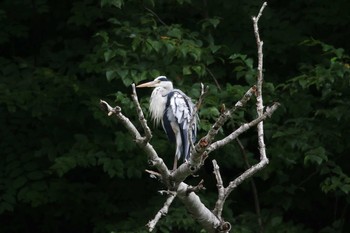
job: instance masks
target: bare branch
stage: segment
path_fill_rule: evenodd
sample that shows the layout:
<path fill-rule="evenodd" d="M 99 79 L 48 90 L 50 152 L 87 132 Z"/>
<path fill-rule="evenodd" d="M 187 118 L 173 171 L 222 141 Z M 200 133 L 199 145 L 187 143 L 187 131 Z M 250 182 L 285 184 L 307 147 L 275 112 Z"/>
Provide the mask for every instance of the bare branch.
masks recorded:
<path fill-rule="evenodd" d="M 238 177 L 234 180 L 230 182 L 228 186 L 226 187 L 225 194 L 226 192 L 225 198 L 240 184 L 245 180 L 249 178 L 254 174 L 259 171 L 263 168 L 268 164 L 268 161 L 266 160 L 262 160 L 257 164 L 248 169 Z"/>
<path fill-rule="evenodd" d="M 201 93 L 197 103 L 196 104 L 194 108 L 191 116 L 190 123 L 188 129 L 188 137 L 190 140 L 190 144 L 191 148 L 190 152 L 191 154 L 194 149 L 194 144 L 192 140 L 192 130 L 190 130 L 194 127 L 195 121 L 198 116 L 198 112 L 200 108 L 201 107 L 205 97 L 208 92 L 209 87 L 203 85 L 205 84 L 201 83 Z"/>
<path fill-rule="evenodd" d="M 263 41 L 261 41 L 259 33 L 258 22 L 261 16 L 263 11 L 267 4 L 268 3 L 264 2 L 257 16 L 256 17 L 252 17 L 255 37 L 256 39 L 257 46 L 258 60 L 258 65 L 257 70 L 258 68 L 257 79 L 257 90 L 256 94 L 257 104 L 256 102 L 258 116 L 264 115 L 263 114 L 264 109 L 263 102 L 262 94 L 263 74 Z M 258 133 L 258 141 L 261 160 L 268 160 L 266 153 L 265 145 L 264 141 L 264 137 L 263 122 L 261 122 L 257 125 Z"/>
<path fill-rule="evenodd" d="M 267 5 L 267 2 L 264 2 L 259 11 L 258 15 L 256 17 L 252 17 L 256 19 L 253 20 L 258 21 L 259 20 L 263 12 L 263 11 Z"/>
<path fill-rule="evenodd" d="M 200 161 L 201 157 L 206 149 L 211 144 L 218 132 L 221 127 L 223 126 L 236 110 L 244 106 L 250 99 L 253 94 L 256 90 L 256 89 L 255 85 L 247 91 L 241 99 L 237 102 L 233 108 L 229 109 L 225 109 L 221 114 L 207 134 L 206 136 L 199 140 L 195 147 L 195 156 L 191 156 L 192 164 L 201 162 Z"/>
<path fill-rule="evenodd" d="M 172 179 L 176 182 L 181 182 L 185 180 L 188 176 L 192 174 L 196 171 L 203 165 L 203 161 L 208 157 L 208 152 L 212 152 L 215 148 L 207 149 L 211 147 L 211 144 L 219 130 L 224 124 L 232 115 L 236 110 L 242 107 L 249 101 L 251 97 L 256 91 L 256 87 L 254 86 L 247 91 L 241 99 L 237 102 L 233 108 L 224 111 L 219 117 L 207 134 L 207 135 L 200 139 L 197 143 L 194 150 L 191 154 L 190 160 L 188 163 L 184 163 L 177 168 L 172 174 Z M 245 129 L 242 127 L 239 132 L 237 136 L 247 130 L 252 126 L 258 122 L 253 121 L 249 127 Z M 273 113 L 267 113 L 266 116 L 268 116 Z M 262 120 L 266 118 L 262 117 L 262 118 L 258 120 Z"/>
<path fill-rule="evenodd" d="M 220 85 L 215 76 L 211 71 L 210 69 L 206 67 L 205 70 L 206 68 L 206 70 L 213 79 L 217 87 L 220 91 L 222 90 Z"/>
<path fill-rule="evenodd" d="M 247 91 L 241 99 L 242 100 L 237 101 L 237 102 L 233 108 L 226 110 L 222 113 L 211 129 L 208 134 L 212 134 L 215 137 L 218 132 L 218 131 L 226 122 L 232 115 L 236 110 L 244 106 L 250 99 L 253 93 L 255 93 L 256 87 L 254 86 Z"/>
<path fill-rule="evenodd" d="M 257 106 L 258 118 L 248 123 L 244 124 L 232 133 L 223 139 L 215 142 L 208 146 L 206 151 L 208 154 L 212 151 L 220 147 L 225 145 L 230 142 L 243 132 L 253 126 L 257 124 L 258 132 L 258 140 L 260 156 L 260 162 L 257 164 L 249 168 L 242 174 L 234 180 L 230 182 L 228 186 L 223 190 L 219 187 L 223 186 L 219 171 L 219 168 L 215 160 L 213 161 L 214 167 L 214 173 L 217 180 L 218 190 L 219 193 L 217 202 L 214 210 L 218 217 L 221 215 L 222 209 L 226 199 L 235 188 L 242 182 L 247 179 L 260 170 L 268 164 L 268 160 L 266 154 L 264 141 L 263 122 L 266 118 L 271 116 L 272 113 L 276 110 L 279 105 L 278 103 L 273 104 L 271 108 L 267 108 L 265 112 L 264 111 L 262 95 L 263 72 L 263 54 L 262 49 L 263 43 L 260 39 L 259 31 L 258 26 L 258 22 L 267 3 L 265 1 L 256 17 L 252 17 L 254 26 L 254 31 L 256 39 L 258 50 L 258 63 L 257 86 L 255 92 L 257 100 Z M 241 107 L 241 103 L 238 102 L 237 105 Z"/>
<path fill-rule="evenodd" d="M 159 22 L 165 26 L 169 26 L 154 12 L 154 11 L 147 7 L 143 4 L 144 9 L 145 9 L 151 13 L 151 14 L 157 18 Z"/>
<path fill-rule="evenodd" d="M 161 178 L 161 174 L 157 172 L 151 170 L 145 169 L 145 172 L 149 173 L 151 178 Z"/>
<path fill-rule="evenodd" d="M 244 95 L 241 100 L 237 101 L 233 109 L 231 109 L 231 114 L 239 108 L 244 106 L 250 99 L 253 94 L 256 93 L 256 87 L 255 85 L 251 87 Z"/>
<path fill-rule="evenodd" d="M 270 117 L 273 112 L 278 108 L 279 104 L 280 103 L 274 103 L 271 107 L 267 109 L 265 113 L 262 114 L 262 115 L 248 123 L 246 123 L 242 125 L 237 129 L 229 135 L 224 138 L 213 143 L 209 146 L 208 147 L 206 151 L 208 154 L 213 151 L 229 143 L 238 137 L 238 136 L 252 127 L 263 121 L 268 117 Z"/>
<path fill-rule="evenodd" d="M 142 143 L 146 143 L 149 142 L 152 137 L 152 134 L 150 129 L 147 123 L 147 121 L 144 116 L 142 109 L 138 100 L 138 98 L 135 85 L 133 82 L 132 86 L 133 94 L 131 95 L 134 103 L 135 103 L 136 108 L 138 116 L 139 116 L 139 120 L 143 128 L 145 133 L 145 137 L 143 138 L 142 139 Z"/>
<path fill-rule="evenodd" d="M 183 182 L 181 182 L 178 187 L 177 192 L 177 196 L 181 201 L 184 205 L 188 211 L 193 217 L 195 220 L 199 222 L 206 231 L 206 232 L 211 233 L 217 232 L 216 229 L 220 227 L 222 223 L 213 213 L 213 212 L 208 209 L 201 201 L 199 197 L 195 192 L 191 192 L 189 193 L 187 192 L 188 188 L 188 185 Z"/>
<path fill-rule="evenodd" d="M 113 115 L 126 127 L 129 132 L 133 137 L 135 141 L 141 140 L 141 135 L 137 129 L 130 120 L 121 113 L 121 108 L 118 106 L 114 107 L 114 108 L 109 105 L 106 101 L 100 100 L 100 105 L 103 110 L 107 112 L 108 116 L 112 116 Z M 152 151 L 152 155 L 156 155 L 156 151 Z"/>
<path fill-rule="evenodd" d="M 222 191 L 220 190 L 217 202 L 214 210 L 218 217 L 221 212 L 224 204 L 227 198 L 230 194 L 237 186 L 250 177 L 254 174 L 259 171 L 267 165 L 267 161 L 266 160 L 262 160 L 257 164 L 248 169 L 238 177 L 234 180 L 230 182 L 228 186 Z"/>
<path fill-rule="evenodd" d="M 198 192 L 203 190 L 207 190 L 206 189 L 204 186 L 204 181 L 203 179 L 197 184 L 199 185 L 193 186 L 195 187 L 189 185 L 187 191 L 188 195 L 190 192 Z"/>
<path fill-rule="evenodd" d="M 103 110 L 107 112 L 108 116 L 112 116 L 113 115 L 119 120 L 132 136 L 137 145 L 145 151 L 148 157 L 149 163 L 150 165 L 155 166 L 160 173 L 162 177 L 162 181 L 166 183 L 165 184 L 170 186 L 169 180 L 170 174 L 170 173 L 167 167 L 164 162 L 158 155 L 151 144 L 149 143 L 144 143 L 144 141 L 139 132 L 132 122 L 126 117 L 121 113 L 121 108 L 118 106 L 114 108 L 109 105 L 106 101 L 100 100 L 100 105 Z"/>
<path fill-rule="evenodd" d="M 258 49 L 257 85 L 250 88 L 240 100 L 230 109 L 223 108 L 219 117 L 205 137 L 201 138 L 195 146 L 191 143 L 191 153 L 190 160 L 184 163 L 171 173 L 163 161 L 157 154 L 149 142 L 152 136 L 151 131 L 148 126 L 140 105 L 136 92 L 135 85 L 132 85 L 133 91 L 132 97 L 135 104 L 139 120 L 145 132 L 145 137 L 142 137 L 140 133 L 127 117 L 122 114 L 120 106 L 113 108 L 104 101 L 100 101 L 102 109 L 107 112 L 108 116 L 115 115 L 120 122 L 125 126 L 136 142 L 146 153 L 148 157 L 150 165 L 155 166 L 159 173 L 147 170 L 153 176 L 160 177 L 168 190 L 161 193 L 167 193 L 168 197 L 162 208 L 158 211 L 154 218 L 147 224 L 149 231 L 153 230 L 160 218 L 168 213 L 169 208 L 175 197 L 179 198 L 193 218 L 198 221 L 207 232 L 228 232 L 231 228 L 231 224 L 222 220 L 222 215 L 223 207 L 226 199 L 237 186 L 267 165 L 268 161 L 265 150 L 263 126 L 263 121 L 268 117 L 278 108 L 279 104 L 275 103 L 264 110 L 262 95 L 263 73 L 263 54 L 262 49 L 263 43 L 260 39 L 258 26 L 258 22 L 266 5 L 266 1 L 262 6 L 257 16 L 252 18 L 254 26 L 254 32 Z M 258 140 L 260 156 L 260 162 L 249 168 L 238 177 L 229 183 L 225 189 L 217 162 L 213 159 L 214 173 L 217 181 L 218 197 L 214 210 L 210 211 L 201 201 L 199 197 L 195 192 L 204 189 L 203 181 L 194 187 L 188 185 L 183 182 L 187 177 L 195 172 L 203 165 L 203 161 L 207 158 L 209 153 L 225 145 L 235 139 L 241 134 L 257 124 L 258 132 Z M 253 94 L 256 95 L 257 102 L 256 106 L 258 115 L 256 119 L 242 125 L 228 136 L 221 140 L 213 142 L 220 128 L 231 118 L 233 113 L 247 104 Z M 198 110 L 200 108 L 206 92 L 202 83 L 202 91 L 198 102 L 193 112 L 189 127 L 192 127 L 195 121 Z M 189 130 L 189 138 L 192 138 L 192 130 Z M 145 8 L 147 10 L 157 17 L 155 13 L 149 9 Z M 215 76 L 211 74 L 215 81 Z"/>
<path fill-rule="evenodd" d="M 219 167 L 215 159 L 212 161 L 214 169 L 213 172 L 215 175 L 217 181 L 218 195 L 218 199 L 215 205 L 213 212 L 220 220 L 221 218 L 224 202 L 225 190 L 221 176 L 219 169 Z"/>
<path fill-rule="evenodd" d="M 168 212 L 169 208 L 171 204 L 175 198 L 176 196 L 176 192 L 168 192 L 167 190 L 168 197 L 162 208 L 158 211 L 153 220 L 149 221 L 147 224 L 147 225 L 149 232 L 153 231 L 154 228 L 162 216 L 165 216 Z M 163 194 L 162 192 L 161 194 Z"/>
<path fill-rule="evenodd" d="M 158 192 L 162 195 L 166 194 L 169 195 L 174 195 L 178 194 L 174 191 L 166 190 L 159 190 Z"/>
<path fill-rule="evenodd" d="M 258 65 L 257 70 L 258 68 L 257 79 L 257 88 L 256 92 L 257 106 L 258 119 L 266 114 L 271 115 L 278 106 L 279 105 L 275 103 L 272 107 L 267 109 L 265 113 L 264 112 L 263 100 L 262 95 L 263 73 L 263 41 L 261 41 L 259 33 L 258 22 L 267 4 L 268 3 L 264 2 L 257 16 L 252 17 L 255 37 L 256 38 L 258 59 Z M 257 126 L 258 132 L 258 140 L 260 156 L 260 162 L 248 169 L 242 174 L 234 180 L 230 182 L 229 186 L 226 189 L 226 198 L 232 190 L 236 187 L 244 180 L 248 178 L 258 171 L 260 170 L 268 164 L 268 159 L 266 153 L 264 139 L 263 121 L 259 121 Z"/>
<path fill-rule="evenodd" d="M 213 228 L 214 229 L 221 226 L 221 223 L 211 211 L 205 207 L 205 205 L 201 202 L 199 197 L 193 192 L 188 193 L 188 185 L 184 183 L 180 183 L 177 187 L 178 192 L 180 192 L 180 198 L 183 202 L 188 210 L 193 214 L 194 218 L 198 220 L 208 232 L 214 232 Z M 174 178 L 170 175 L 169 171 L 161 158 L 157 154 L 153 147 L 148 143 L 144 144 L 142 140 L 134 140 L 140 147 L 144 149 L 148 156 L 151 165 L 155 166 L 161 175 L 161 178 L 167 187 L 173 187 L 172 181 L 170 181 Z M 122 115 L 120 107 L 112 108 L 107 102 L 100 100 L 101 108 L 105 111 L 110 115 L 115 115 L 117 118 L 128 130 L 135 138 L 141 138 L 140 134 L 134 125 L 132 124 L 128 118 Z M 175 197 L 175 195 L 169 197 L 161 210 L 157 213 L 155 218 L 146 225 L 150 228 L 148 229 L 153 229 L 163 214 L 166 213 L 171 203 Z"/>

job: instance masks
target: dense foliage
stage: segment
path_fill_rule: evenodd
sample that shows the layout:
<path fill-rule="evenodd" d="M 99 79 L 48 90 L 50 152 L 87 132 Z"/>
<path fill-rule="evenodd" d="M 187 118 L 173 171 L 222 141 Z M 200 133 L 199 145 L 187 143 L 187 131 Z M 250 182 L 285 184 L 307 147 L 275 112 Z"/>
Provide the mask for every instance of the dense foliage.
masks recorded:
<path fill-rule="evenodd" d="M 130 84 L 152 79 L 161 74 L 165 75 L 194 99 L 199 96 L 199 82 L 210 85 L 210 92 L 200 113 L 200 135 L 204 134 L 219 113 L 222 104 L 231 107 L 254 82 L 256 74 L 256 49 L 250 16 L 256 14 L 263 2 L 255 0 L 200 1 L 196 0 L 141 1 L 103 0 L 52 1 L 48 0 L 5 0 L 0 2 L 0 120 L 1 124 L 0 137 L 0 217 L 1 232 L 145 232 L 145 225 L 159 209 L 165 199 L 156 192 L 163 187 L 143 172 L 147 167 L 146 156 L 132 143 L 132 139 L 115 120 L 107 117 L 98 107 L 99 98 L 103 98 L 121 106 L 125 115 L 136 121 L 135 110 L 130 99 Z M 283 105 L 265 124 L 267 150 L 270 161 L 268 167 L 251 180 L 255 184 L 261 212 L 256 211 L 251 182 L 246 182 L 232 194 L 225 206 L 224 218 L 232 223 L 234 232 L 258 232 L 263 226 L 264 232 L 333 233 L 350 231 L 350 177 L 349 142 L 350 126 L 350 61 L 349 52 L 350 2 L 345 0 L 329 1 L 270 1 L 260 22 L 261 36 L 264 41 L 265 75 L 264 95 L 266 106 L 277 100 Z M 211 156 L 218 161 L 226 182 L 234 178 L 243 171 L 247 163 L 252 164 L 258 160 L 256 137 L 253 130 L 240 138 L 246 153 L 236 144 L 229 145 Z M 157 227 L 158 232 L 199 232 L 200 228 L 185 211 L 179 202 L 175 202 L 166 218 L 160 221 Z M 216 188 L 209 158 L 199 175 L 205 179 L 206 191 L 199 194 L 204 202 L 211 208 L 216 199 Z M 226 134 L 239 125 L 255 116 L 253 101 L 220 132 Z M 152 142 L 160 155 L 168 153 L 169 144 L 161 129 L 155 129 Z M 139 95 L 146 110 L 151 90 L 140 90 Z M 192 178 L 187 182 L 197 184 L 200 178 Z M 169 155 L 165 160 L 170 165 L 173 157 Z M 262 221 L 262 226 L 257 222 L 260 216 Z"/>

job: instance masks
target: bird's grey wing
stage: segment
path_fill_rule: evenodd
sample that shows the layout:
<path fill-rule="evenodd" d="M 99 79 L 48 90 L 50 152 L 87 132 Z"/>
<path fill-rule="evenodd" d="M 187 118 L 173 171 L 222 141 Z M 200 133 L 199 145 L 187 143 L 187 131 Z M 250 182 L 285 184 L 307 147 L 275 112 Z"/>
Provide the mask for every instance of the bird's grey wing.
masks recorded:
<path fill-rule="evenodd" d="M 168 138 L 171 142 L 175 142 L 176 141 L 176 137 L 173 129 L 172 128 L 171 122 L 175 121 L 175 117 L 174 117 L 171 109 L 170 106 L 167 106 L 164 111 L 162 124 L 164 131 L 165 131 Z"/>
<path fill-rule="evenodd" d="M 189 97 L 187 97 L 184 93 L 179 90 L 174 90 L 172 94 L 172 96 L 169 100 L 169 106 L 174 117 L 179 126 L 181 135 L 183 150 L 183 153 L 184 159 L 188 159 L 189 157 L 190 142 L 188 138 L 188 134 L 189 126 L 191 120 L 191 116 L 193 112 L 194 106 L 192 102 Z M 192 129 L 192 136 L 193 136 L 192 140 L 195 139 L 196 133 L 196 129 Z"/>

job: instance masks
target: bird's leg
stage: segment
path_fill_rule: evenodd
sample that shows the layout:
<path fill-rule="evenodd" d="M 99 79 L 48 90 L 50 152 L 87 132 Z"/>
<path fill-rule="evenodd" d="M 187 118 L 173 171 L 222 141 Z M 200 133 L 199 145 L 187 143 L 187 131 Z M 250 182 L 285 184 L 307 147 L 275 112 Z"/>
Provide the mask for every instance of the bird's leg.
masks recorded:
<path fill-rule="evenodd" d="M 173 170 L 174 172 L 177 168 L 177 156 L 174 156 Z"/>

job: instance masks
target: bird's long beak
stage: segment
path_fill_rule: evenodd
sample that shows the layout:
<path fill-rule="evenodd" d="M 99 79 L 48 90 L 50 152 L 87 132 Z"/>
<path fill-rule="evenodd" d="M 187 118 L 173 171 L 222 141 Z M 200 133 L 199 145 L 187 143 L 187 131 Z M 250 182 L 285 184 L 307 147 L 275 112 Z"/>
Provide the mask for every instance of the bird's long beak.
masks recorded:
<path fill-rule="evenodd" d="M 145 83 L 135 86 L 138 88 L 151 87 L 155 87 L 157 83 L 158 82 L 152 81 Z"/>

